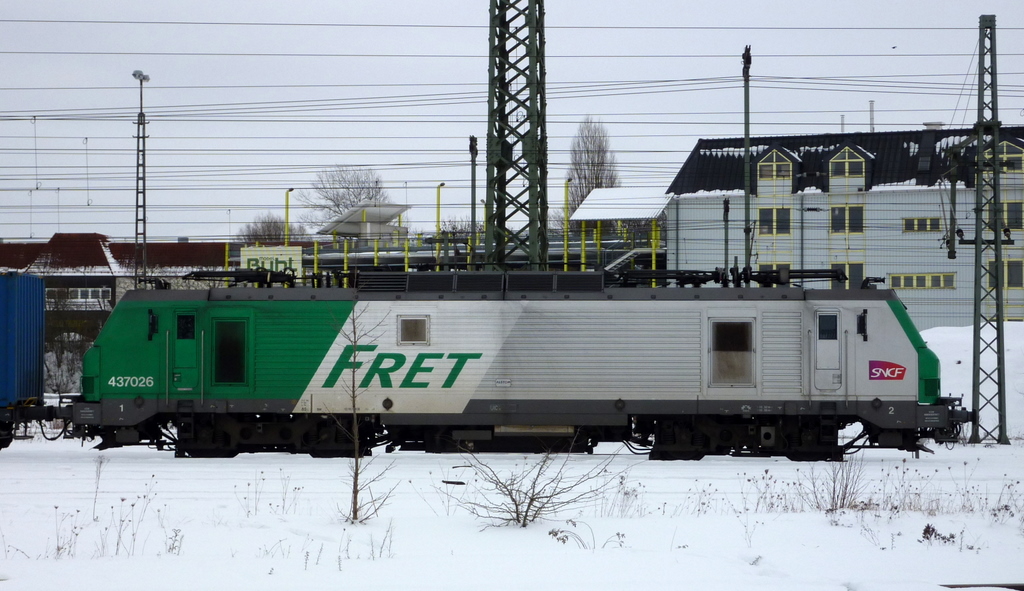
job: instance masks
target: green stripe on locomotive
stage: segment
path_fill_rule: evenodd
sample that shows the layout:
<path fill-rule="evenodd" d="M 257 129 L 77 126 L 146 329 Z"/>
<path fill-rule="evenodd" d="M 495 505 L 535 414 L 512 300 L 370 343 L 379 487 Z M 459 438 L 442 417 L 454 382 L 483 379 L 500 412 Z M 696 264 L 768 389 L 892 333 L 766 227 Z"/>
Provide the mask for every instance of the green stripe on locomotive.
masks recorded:
<path fill-rule="evenodd" d="M 938 404 L 940 396 L 940 362 L 937 355 L 927 347 L 926 343 L 907 312 L 902 302 L 896 299 L 886 300 L 893 313 L 907 337 L 918 352 L 918 402 L 922 404 Z"/>
<path fill-rule="evenodd" d="M 140 296 L 125 299 L 119 302 L 93 346 L 84 356 L 82 392 L 84 400 L 94 402 L 104 398 L 168 397 L 174 399 L 213 397 L 224 399 L 298 399 L 353 310 L 352 301 L 250 301 L 240 302 L 179 299 L 159 301 Z"/>

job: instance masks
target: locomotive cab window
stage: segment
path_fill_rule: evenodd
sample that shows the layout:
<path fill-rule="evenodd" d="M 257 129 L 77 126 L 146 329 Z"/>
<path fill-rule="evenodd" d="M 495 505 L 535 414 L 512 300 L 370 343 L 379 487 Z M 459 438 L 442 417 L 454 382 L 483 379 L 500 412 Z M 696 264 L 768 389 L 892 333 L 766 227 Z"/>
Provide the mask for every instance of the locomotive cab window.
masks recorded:
<path fill-rule="evenodd" d="M 429 345 L 429 316 L 398 316 L 398 345 Z"/>
<path fill-rule="evenodd" d="M 241 384 L 246 382 L 246 359 L 247 353 L 246 340 L 246 322 L 242 320 L 217 320 L 214 324 L 214 382 L 220 384 Z"/>
<path fill-rule="evenodd" d="M 712 321 L 711 326 L 711 386 L 727 385 L 751 385 L 754 381 L 753 323 L 749 321 Z"/>

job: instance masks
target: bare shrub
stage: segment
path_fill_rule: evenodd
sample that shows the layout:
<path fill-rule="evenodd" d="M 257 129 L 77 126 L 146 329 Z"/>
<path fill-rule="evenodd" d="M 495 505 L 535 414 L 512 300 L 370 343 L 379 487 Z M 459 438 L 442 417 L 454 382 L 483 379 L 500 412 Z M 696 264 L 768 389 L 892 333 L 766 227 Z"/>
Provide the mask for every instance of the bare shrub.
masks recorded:
<path fill-rule="evenodd" d="M 616 478 L 610 495 L 602 495 L 598 500 L 597 515 L 601 517 L 631 518 L 636 517 L 643 517 L 648 511 L 644 500 L 645 492 L 645 486 L 640 483 L 633 484 L 628 481 L 627 474 L 623 473 Z"/>
<path fill-rule="evenodd" d="M 536 521 L 551 517 L 561 511 L 581 507 L 595 502 L 615 480 L 609 477 L 608 468 L 614 455 L 582 472 L 576 472 L 569 467 L 571 456 L 567 454 L 560 455 L 548 452 L 531 461 L 526 458 L 507 471 L 496 470 L 474 455 L 464 456 L 474 472 L 477 500 L 460 500 L 460 505 L 476 517 L 496 526 L 514 526 L 524 527 Z"/>
<path fill-rule="evenodd" d="M 798 477 L 798 494 L 807 505 L 819 511 L 834 512 L 844 509 L 863 509 L 868 505 L 863 498 L 867 485 L 865 477 L 863 460 L 857 457 L 848 461 L 829 463 L 823 471 L 817 471 L 813 466 L 807 475 Z"/>

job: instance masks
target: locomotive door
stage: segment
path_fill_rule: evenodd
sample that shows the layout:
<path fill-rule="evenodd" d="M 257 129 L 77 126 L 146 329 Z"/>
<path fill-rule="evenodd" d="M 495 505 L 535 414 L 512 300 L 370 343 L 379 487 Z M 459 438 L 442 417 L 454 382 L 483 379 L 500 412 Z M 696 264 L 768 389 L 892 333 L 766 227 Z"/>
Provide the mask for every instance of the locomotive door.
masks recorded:
<path fill-rule="evenodd" d="M 199 349 L 196 330 L 196 312 L 192 310 L 184 310 L 175 312 L 175 319 L 170 357 L 171 367 L 171 381 L 170 388 L 172 392 L 191 392 L 197 390 L 199 375 Z"/>
<path fill-rule="evenodd" d="M 816 310 L 815 315 L 815 325 L 813 338 L 814 348 L 814 388 L 820 391 L 837 392 L 843 388 L 842 345 L 840 325 L 840 315 L 838 310 Z"/>

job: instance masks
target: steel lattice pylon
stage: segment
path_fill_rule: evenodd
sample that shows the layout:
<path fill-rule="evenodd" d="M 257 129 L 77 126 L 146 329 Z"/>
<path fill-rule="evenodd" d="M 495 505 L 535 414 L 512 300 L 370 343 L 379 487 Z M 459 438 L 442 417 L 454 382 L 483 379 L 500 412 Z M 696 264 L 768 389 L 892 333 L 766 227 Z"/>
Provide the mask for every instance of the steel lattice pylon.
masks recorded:
<path fill-rule="evenodd" d="M 518 252 L 525 254 L 529 269 L 546 269 L 548 257 L 547 216 L 547 154 L 543 6 L 542 0 L 491 0 L 488 137 L 487 142 L 487 178 L 485 259 L 490 268 L 505 269 L 512 254 Z"/>
<path fill-rule="evenodd" d="M 978 101 L 976 176 L 974 321 L 973 379 L 972 406 L 976 415 L 970 438 L 971 443 L 990 441 L 1008 444 L 1005 408 L 1005 355 L 1003 323 L 1003 286 L 1004 274 L 1002 254 L 1002 207 L 1000 198 L 999 133 L 994 15 L 983 15 L 980 19 Z"/>
<path fill-rule="evenodd" d="M 140 108 L 137 121 L 137 147 L 136 186 L 135 228 L 135 246 L 133 275 L 136 289 L 147 280 L 147 242 L 146 183 L 146 119 L 143 106 L 143 83 L 149 80 L 149 76 L 140 71 L 136 71 L 132 74 L 140 83 Z"/>

